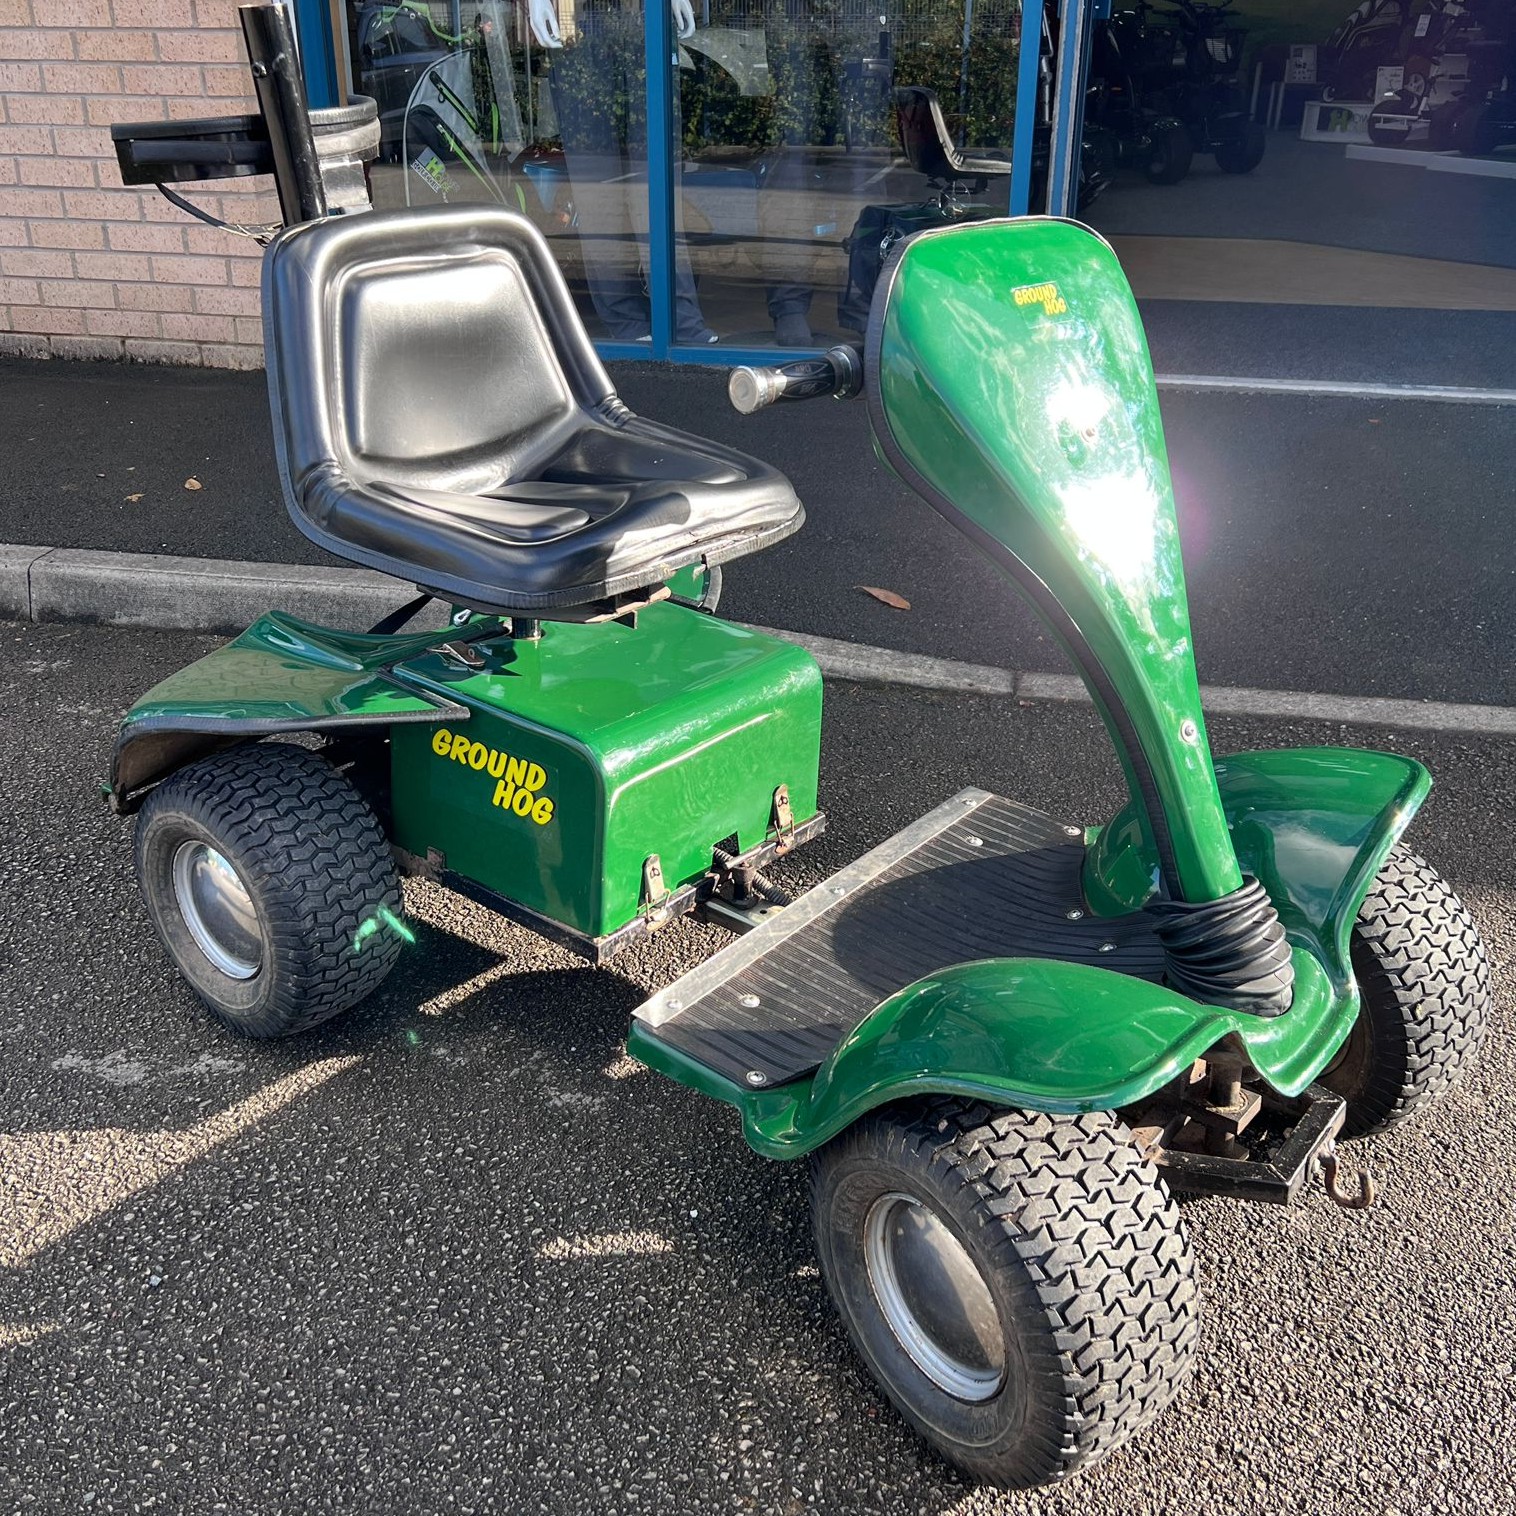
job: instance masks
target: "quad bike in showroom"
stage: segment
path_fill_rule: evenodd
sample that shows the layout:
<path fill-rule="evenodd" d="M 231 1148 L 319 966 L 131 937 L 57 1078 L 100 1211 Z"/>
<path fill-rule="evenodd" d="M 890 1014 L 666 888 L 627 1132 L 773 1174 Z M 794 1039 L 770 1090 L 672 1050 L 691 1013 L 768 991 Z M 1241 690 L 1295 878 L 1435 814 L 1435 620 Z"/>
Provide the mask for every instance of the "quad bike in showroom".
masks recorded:
<path fill-rule="evenodd" d="M 1117 39 L 1132 77 L 1132 84 L 1146 111 L 1179 120 L 1187 134 L 1193 153 L 1212 154 L 1223 173 L 1246 174 L 1257 168 L 1267 148 L 1264 127 L 1251 119 L 1238 77 L 1247 33 L 1233 24 L 1232 1 L 1174 0 L 1174 10 L 1156 10 L 1144 0 L 1137 0 L 1131 8 L 1114 14 L 1106 28 Z"/>
<path fill-rule="evenodd" d="M 1155 103 L 1145 95 L 1141 71 L 1134 66 L 1157 35 L 1146 28 L 1145 17 L 1136 11 L 1121 11 L 1095 25 L 1092 35 L 1092 59 L 1085 101 L 1085 122 L 1106 129 L 1116 149 L 1118 162 L 1134 165 L 1154 184 L 1175 184 L 1188 176 L 1195 148 L 1187 128 L 1176 116 L 1166 113 L 1166 100 L 1161 97 Z"/>
<path fill-rule="evenodd" d="M 953 795 L 795 900 L 764 878 L 773 861 L 819 834 L 821 674 L 797 645 L 719 618 L 695 590 L 720 565 L 788 537 L 805 515 L 787 479 L 761 461 L 631 413 L 596 357 L 541 233 L 505 208 L 457 206 L 301 219 L 268 245 L 263 282 L 269 391 L 280 477 L 291 518 L 314 543 L 453 607 L 441 630 L 404 632 L 405 607 L 366 634 L 325 628 L 276 612 L 143 695 L 120 724 L 105 792 L 135 823 L 136 874 L 163 947 L 209 1012 L 233 1034 L 269 1039 L 308 1031 L 376 992 L 404 947 L 402 873 L 434 879 L 599 964 L 695 911 L 738 935 L 632 1012 L 626 1048 L 650 1067 L 733 1108 L 759 1154 L 810 1163 L 816 1250 L 855 1349 L 908 1424 L 971 1477 L 1015 1487 L 1056 1480 L 1117 1449 L 1172 1401 L 1198 1356 L 1196 1263 L 1172 1190 L 1289 1203 L 1318 1175 L 1348 1205 L 1371 1198 L 1339 1185 L 1335 1139 L 1385 1131 L 1446 1092 L 1479 1042 L 1489 996 L 1486 963 L 1473 923 L 1446 883 L 1402 841 L 1431 781 L 1414 759 L 1341 747 L 1211 754 L 1199 698 L 1175 516 L 1152 370 L 1135 305 L 1112 250 L 1085 226 L 1052 218 L 974 221 L 905 238 L 880 274 L 864 347 L 732 375 L 736 406 L 863 394 L 880 456 L 1032 603 L 1085 680 L 1118 756 L 1129 798 L 1101 824 L 1053 816 L 977 787 Z M 126 126 L 117 142 L 135 172 L 205 155 L 191 134 L 139 161 Z"/>

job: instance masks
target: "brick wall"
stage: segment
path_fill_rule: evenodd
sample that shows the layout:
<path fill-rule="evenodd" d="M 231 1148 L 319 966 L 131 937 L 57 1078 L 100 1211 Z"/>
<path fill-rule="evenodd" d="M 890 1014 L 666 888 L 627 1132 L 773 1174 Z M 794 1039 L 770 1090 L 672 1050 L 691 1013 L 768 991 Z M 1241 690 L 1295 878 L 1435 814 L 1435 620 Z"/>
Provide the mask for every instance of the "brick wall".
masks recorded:
<path fill-rule="evenodd" d="M 193 221 L 152 189 L 126 189 L 120 183 L 108 128 L 116 121 L 213 116 L 254 109 L 234 0 L 0 0 L 0 352 L 248 367 L 262 364 L 258 285 L 261 251 L 254 243 Z M 187 197 L 223 219 L 252 223 L 276 222 L 279 210 L 269 180 L 257 179 L 178 187 Z"/>

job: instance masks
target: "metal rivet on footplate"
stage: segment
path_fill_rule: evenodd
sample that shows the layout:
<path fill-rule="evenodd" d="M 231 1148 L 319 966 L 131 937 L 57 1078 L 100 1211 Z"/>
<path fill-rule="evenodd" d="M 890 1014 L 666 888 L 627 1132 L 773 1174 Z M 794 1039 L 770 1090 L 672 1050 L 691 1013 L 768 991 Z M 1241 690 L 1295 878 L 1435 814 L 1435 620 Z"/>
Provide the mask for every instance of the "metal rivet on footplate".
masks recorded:
<path fill-rule="evenodd" d="M 768 1077 L 762 1070 L 749 1070 L 745 1076 L 746 1082 L 751 1086 L 757 1087 L 764 1085 L 768 1082 Z"/>

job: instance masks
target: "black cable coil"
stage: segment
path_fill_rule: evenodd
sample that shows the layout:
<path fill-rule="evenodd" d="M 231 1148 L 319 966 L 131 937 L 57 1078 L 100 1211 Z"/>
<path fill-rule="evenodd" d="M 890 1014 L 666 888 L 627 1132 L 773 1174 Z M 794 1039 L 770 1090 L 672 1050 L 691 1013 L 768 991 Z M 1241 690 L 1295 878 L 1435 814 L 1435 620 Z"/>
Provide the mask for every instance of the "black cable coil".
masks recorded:
<path fill-rule="evenodd" d="M 1174 900 L 1153 900 L 1147 907 L 1166 955 L 1166 983 L 1198 1002 L 1242 1010 L 1265 1018 L 1280 1015 L 1291 1005 L 1294 978 L 1291 951 L 1283 926 L 1265 890 L 1257 880 L 1246 876 L 1242 888 L 1216 901 L 1194 903 Z"/>

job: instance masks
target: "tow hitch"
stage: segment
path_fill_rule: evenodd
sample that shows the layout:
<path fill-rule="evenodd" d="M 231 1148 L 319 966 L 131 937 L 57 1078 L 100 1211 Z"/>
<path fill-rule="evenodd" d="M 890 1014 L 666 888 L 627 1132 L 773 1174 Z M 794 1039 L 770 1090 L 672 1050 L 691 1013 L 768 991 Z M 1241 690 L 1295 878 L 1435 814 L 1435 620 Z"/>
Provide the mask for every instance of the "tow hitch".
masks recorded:
<path fill-rule="evenodd" d="M 1325 1192 L 1336 1205 L 1347 1210 L 1367 1210 L 1373 1206 L 1377 1197 L 1377 1187 L 1370 1171 L 1366 1166 L 1358 1172 L 1358 1191 L 1356 1195 L 1342 1189 L 1339 1182 L 1339 1160 L 1334 1139 L 1329 1139 L 1318 1155 Z"/>
<path fill-rule="evenodd" d="M 1374 1203 L 1376 1190 L 1368 1170 L 1359 1172 L 1357 1191 L 1344 1188 L 1335 1140 L 1347 1112 L 1342 1098 L 1318 1083 L 1293 1100 L 1242 1083 L 1235 1062 L 1223 1051 L 1221 1056 L 1197 1064 L 1177 1085 L 1129 1119 L 1140 1144 L 1176 1190 L 1280 1204 L 1292 1204 L 1320 1173 L 1327 1196 L 1343 1209 L 1366 1210 Z"/>

